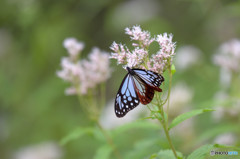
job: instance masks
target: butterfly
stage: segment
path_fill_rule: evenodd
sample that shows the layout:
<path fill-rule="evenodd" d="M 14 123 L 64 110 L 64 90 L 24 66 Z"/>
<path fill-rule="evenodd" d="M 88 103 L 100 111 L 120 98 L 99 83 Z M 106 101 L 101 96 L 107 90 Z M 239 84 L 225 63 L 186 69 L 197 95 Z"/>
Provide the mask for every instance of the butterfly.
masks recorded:
<path fill-rule="evenodd" d="M 160 88 L 159 87 L 164 80 L 163 76 L 159 74 L 149 70 L 139 69 L 131 69 L 127 67 L 128 74 L 125 76 L 121 84 L 115 99 L 115 113 L 117 117 L 121 117 L 125 116 L 128 112 L 136 107 L 141 103 L 145 105 L 150 103 L 152 100 L 154 96 L 154 91 L 162 92 L 162 89 Z"/>

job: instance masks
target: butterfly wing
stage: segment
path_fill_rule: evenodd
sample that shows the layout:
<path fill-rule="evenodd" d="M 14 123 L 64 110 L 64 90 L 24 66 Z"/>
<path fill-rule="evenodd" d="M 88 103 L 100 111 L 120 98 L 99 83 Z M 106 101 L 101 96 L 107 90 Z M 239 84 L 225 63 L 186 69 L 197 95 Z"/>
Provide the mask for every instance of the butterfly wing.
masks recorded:
<path fill-rule="evenodd" d="M 154 96 L 154 90 L 153 88 L 148 86 L 144 81 L 137 76 L 134 76 L 133 79 L 134 83 L 134 87 L 136 91 L 138 96 L 141 103 L 145 105 L 151 102 Z"/>
<path fill-rule="evenodd" d="M 163 90 L 160 88 L 159 87 L 164 80 L 164 78 L 160 75 L 154 72 L 147 70 L 137 69 L 133 69 L 133 70 L 135 73 L 136 74 L 132 77 L 134 82 L 134 87 L 139 97 L 140 102 L 145 105 L 151 102 L 154 96 L 154 91 L 162 92 L 161 91 Z"/>
<path fill-rule="evenodd" d="M 159 92 L 162 92 L 161 88 L 159 88 L 159 87 L 164 80 L 163 76 L 162 76 L 159 74 L 149 70 L 137 69 L 133 69 L 133 70 L 136 74 L 136 75 L 140 77 L 144 82 L 155 90 Z"/>
<path fill-rule="evenodd" d="M 154 72 L 148 70 L 138 69 L 131 69 L 135 72 L 134 76 L 132 73 L 132 75 L 128 73 L 124 78 L 118 91 L 117 95 L 115 99 L 115 113 L 117 117 L 121 117 L 125 116 L 128 112 L 138 106 L 140 102 L 145 105 L 151 102 L 154 96 L 154 91 L 159 91 L 159 92 L 163 91 L 159 87 L 164 80 L 164 78 L 160 75 Z"/>
<path fill-rule="evenodd" d="M 116 98 L 115 99 L 115 113 L 117 117 L 121 117 L 125 116 L 127 112 L 128 112 L 140 104 L 139 100 L 138 95 L 135 90 L 133 81 L 133 77 L 129 74 L 127 74 L 124 78 L 123 82 L 122 82 L 117 94 Z"/>

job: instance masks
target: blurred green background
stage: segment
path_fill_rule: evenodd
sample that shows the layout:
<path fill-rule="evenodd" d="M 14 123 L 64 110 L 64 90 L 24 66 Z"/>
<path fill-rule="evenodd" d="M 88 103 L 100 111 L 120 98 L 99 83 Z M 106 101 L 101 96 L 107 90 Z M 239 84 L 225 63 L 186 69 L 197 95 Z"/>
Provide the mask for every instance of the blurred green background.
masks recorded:
<path fill-rule="evenodd" d="M 129 37 L 124 34 L 124 28 L 139 24 L 144 30 L 148 30 L 154 35 L 166 32 L 173 34 L 178 48 L 185 45 L 192 45 L 201 50 L 201 59 L 196 65 L 188 67 L 183 71 L 177 71 L 174 77 L 174 83 L 181 81 L 194 91 L 192 106 L 200 107 L 206 103 L 205 107 L 211 107 L 207 103 L 212 99 L 217 91 L 221 89 L 219 82 L 219 68 L 213 64 L 212 58 L 220 44 L 233 38 L 240 38 L 240 1 L 234 0 L 178 0 L 174 1 L 164 0 L 124 0 L 117 0 L 113 1 L 107 0 L 71 0 L 67 1 L 27 0 L 0 0 L 0 7 L 0 153 L 1 159 L 11 158 L 18 151 L 22 148 L 49 141 L 57 142 L 79 125 L 88 125 L 81 112 L 76 96 L 64 96 L 64 90 L 68 85 L 56 76 L 56 70 L 59 70 L 61 57 L 66 56 L 67 52 L 62 45 L 64 39 L 68 37 L 74 37 L 84 42 L 86 46 L 82 54 L 85 58 L 93 46 L 97 46 L 101 49 L 110 52 L 109 48 L 113 41 L 130 44 Z M 85 137 L 61 147 L 62 158 L 91 158 L 93 149 L 98 146 L 90 137 Z M 107 87 L 107 101 L 114 98 L 123 77 L 124 70 L 112 60 L 111 64 L 114 70 Z M 196 132 L 200 133 L 212 126 L 206 123 L 210 117 L 203 115 L 196 124 Z M 184 152 L 189 153 L 190 149 Z"/>

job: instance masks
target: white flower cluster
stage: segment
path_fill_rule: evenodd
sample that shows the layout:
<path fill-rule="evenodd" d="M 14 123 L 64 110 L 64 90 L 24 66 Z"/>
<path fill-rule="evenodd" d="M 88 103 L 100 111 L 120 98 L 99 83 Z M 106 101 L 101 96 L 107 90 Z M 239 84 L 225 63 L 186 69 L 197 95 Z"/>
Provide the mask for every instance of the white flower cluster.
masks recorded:
<path fill-rule="evenodd" d="M 64 41 L 64 47 L 67 49 L 70 56 L 68 57 L 63 57 L 61 62 L 62 70 L 58 71 L 57 70 L 57 75 L 64 80 L 69 82 L 73 85 L 71 87 L 66 89 L 65 93 L 68 95 L 76 94 L 77 93 L 86 94 L 88 90 L 88 89 L 96 87 L 96 85 L 101 83 L 105 81 L 110 77 L 111 73 L 110 66 L 109 57 L 108 53 L 104 52 L 97 48 L 93 48 L 91 52 L 88 57 L 90 59 L 79 60 L 78 56 L 79 56 L 80 52 L 83 50 L 84 46 L 82 42 L 77 42 L 77 40 L 72 38 L 69 38 Z"/>
<path fill-rule="evenodd" d="M 131 40 L 137 41 L 139 43 L 132 43 L 134 49 L 131 51 L 124 45 L 113 42 L 112 46 L 109 48 L 113 51 L 111 54 L 111 58 L 116 59 L 117 59 L 118 63 L 119 64 L 123 64 L 125 68 L 127 66 L 132 68 L 135 67 L 152 70 L 153 71 L 162 74 L 172 62 L 173 55 L 175 55 L 175 42 L 172 42 L 172 38 L 173 38 L 172 34 L 169 35 L 166 33 L 158 35 L 157 36 L 156 38 L 151 38 L 151 36 L 149 32 L 141 29 L 140 26 L 134 26 L 131 28 L 125 28 L 126 34 L 130 35 Z M 149 51 L 148 49 L 150 45 L 153 41 L 158 42 L 159 46 L 159 51 L 150 58 L 149 57 Z"/>
<path fill-rule="evenodd" d="M 68 38 L 64 40 L 63 45 L 67 50 L 71 58 L 73 59 L 77 58 L 78 54 L 79 56 L 79 52 L 81 52 L 84 48 L 84 44 L 83 42 L 79 42 L 74 38 Z"/>
<path fill-rule="evenodd" d="M 172 42 L 173 35 L 171 34 L 164 33 L 163 35 L 161 34 L 157 36 L 156 40 L 158 43 L 160 47 L 160 49 L 156 54 L 152 55 L 152 57 L 148 63 L 148 68 L 153 71 L 161 74 L 166 70 L 168 66 L 172 64 L 172 60 L 174 55 L 175 55 L 175 42 Z"/>
<path fill-rule="evenodd" d="M 126 34 L 130 35 L 131 40 L 139 41 L 139 44 L 135 43 L 133 43 L 133 46 L 146 47 L 147 47 L 154 41 L 156 40 L 153 38 L 151 38 L 150 32 L 146 31 L 144 31 L 139 27 L 141 26 L 134 26 L 130 29 L 131 28 L 126 28 L 125 31 Z"/>
<path fill-rule="evenodd" d="M 240 40 L 238 39 L 234 39 L 222 44 L 219 49 L 218 54 L 216 54 L 213 58 L 213 62 L 217 65 L 221 66 L 223 68 L 227 69 L 229 71 L 235 72 L 239 72 L 240 70 Z"/>

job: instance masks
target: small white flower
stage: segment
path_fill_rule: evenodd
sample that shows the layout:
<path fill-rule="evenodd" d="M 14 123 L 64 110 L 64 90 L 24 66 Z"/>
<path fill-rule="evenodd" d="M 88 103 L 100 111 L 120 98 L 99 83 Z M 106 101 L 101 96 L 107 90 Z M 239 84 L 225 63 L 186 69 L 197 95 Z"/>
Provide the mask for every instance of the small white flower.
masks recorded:
<path fill-rule="evenodd" d="M 90 89 L 96 87 L 96 85 L 101 83 L 105 81 L 110 77 L 111 73 L 109 58 L 109 57 L 108 53 L 104 52 L 103 52 L 98 48 L 93 48 L 91 52 L 88 57 L 90 59 L 79 60 L 77 56 L 74 59 L 72 56 L 78 55 L 69 53 L 70 57 L 64 57 L 61 62 L 62 70 L 58 71 L 57 72 L 58 77 L 59 77 L 66 81 L 71 83 L 72 85 L 70 88 L 66 89 L 65 94 L 68 95 L 73 95 L 77 93 L 86 94 L 87 94 L 89 88 Z M 68 39 L 64 41 L 64 46 L 69 49 L 75 49 L 75 51 L 79 51 L 83 49 L 83 45 L 82 45 L 75 40 L 77 39 Z"/>
<path fill-rule="evenodd" d="M 131 28 L 126 28 L 125 30 L 126 34 L 130 35 L 131 40 L 137 41 L 138 43 L 135 42 L 131 44 L 134 48 L 134 50 L 133 51 L 129 51 L 129 49 L 121 44 L 116 44 L 116 42 L 113 42 L 112 46 L 109 48 L 114 51 L 112 52 L 110 58 L 117 59 L 118 63 L 119 64 L 123 64 L 124 69 L 126 66 L 131 67 L 135 67 L 139 68 L 146 69 L 162 74 L 167 68 L 169 68 L 172 62 L 172 59 L 175 54 L 175 42 L 172 41 L 173 35 L 171 34 L 164 33 L 163 35 L 161 34 L 156 37 L 158 38 L 151 38 L 150 32 L 142 30 L 140 26 L 134 26 Z M 159 50 L 155 55 L 154 53 L 150 59 L 149 57 L 148 48 L 150 44 L 155 41 L 158 42 L 160 47 L 159 46 Z"/>
<path fill-rule="evenodd" d="M 81 85 L 80 89 L 82 94 L 86 94 L 88 89 L 88 88 L 92 88 L 96 87 L 96 85 L 101 83 L 105 81 L 109 78 L 111 74 L 111 70 L 109 66 L 110 64 L 109 60 L 109 56 L 107 53 L 99 51 L 101 50 L 97 48 L 93 48 L 91 53 L 89 55 L 89 60 L 83 60 L 80 62 L 82 67 L 83 67 L 84 72 L 79 75 L 80 79 Z"/>
<path fill-rule="evenodd" d="M 79 56 L 78 55 L 84 48 L 84 43 L 82 42 L 77 41 L 77 39 L 73 38 L 66 38 L 63 43 L 64 46 L 67 50 L 70 56 L 70 57 L 75 58 L 77 57 L 75 56 Z"/>
<path fill-rule="evenodd" d="M 119 45 L 114 41 L 110 47 L 110 49 L 114 51 L 115 52 L 119 52 L 120 50 L 119 49 Z"/>
<path fill-rule="evenodd" d="M 126 34 L 130 35 L 130 37 L 132 40 L 139 41 L 140 43 L 140 45 L 135 43 L 133 43 L 133 46 L 138 46 L 142 45 L 142 47 L 146 47 L 148 47 L 154 40 L 154 38 L 151 38 L 150 32 L 146 31 L 143 31 L 140 26 L 134 26 L 131 28 L 126 28 L 125 31 Z"/>
<path fill-rule="evenodd" d="M 115 52 L 112 52 L 110 58 L 117 59 L 119 65 L 120 64 L 125 64 L 127 61 L 127 55 L 128 57 L 130 53 L 127 47 L 126 46 L 126 50 L 125 47 L 121 44 L 116 44 L 116 42 L 113 42 L 112 46 L 109 48 Z"/>
<path fill-rule="evenodd" d="M 75 87 L 70 87 L 66 89 L 65 92 L 66 95 L 73 95 L 77 94 L 77 91 Z"/>
<path fill-rule="evenodd" d="M 240 40 L 238 39 L 233 39 L 225 43 L 223 43 L 220 47 L 220 52 L 224 54 L 232 54 L 232 56 L 238 59 L 240 59 Z"/>
<path fill-rule="evenodd" d="M 156 41 L 159 43 L 160 49 L 157 53 L 158 54 L 153 54 L 152 57 L 149 62 L 148 65 L 149 70 L 151 70 L 155 72 L 157 72 L 161 74 L 171 65 L 173 56 L 175 55 L 175 42 L 172 42 L 173 35 L 171 34 L 164 33 L 164 34 L 157 35 Z"/>
<path fill-rule="evenodd" d="M 164 45 L 165 46 L 171 45 L 175 43 L 172 43 L 172 41 L 173 35 L 171 34 L 168 35 L 167 33 L 162 33 L 164 34 L 157 35 L 156 41 L 158 42 L 160 46 Z"/>
<path fill-rule="evenodd" d="M 70 82 L 74 82 L 75 78 L 82 74 L 83 71 L 81 65 L 79 63 L 75 63 L 70 60 L 69 58 L 65 57 L 63 57 L 61 61 L 62 70 L 58 71 L 57 70 L 57 75 L 64 80 Z"/>
<path fill-rule="evenodd" d="M 222 66 L 220 67 L 225 68 L 229 70 L 229 71 L 238 72 L 240 71 L 240 40 L 236 39 L 234 39 L 222 44 L 218 50 L 218 54 L 216 54 L 213 58 L 213 62 L 217 65 Z"/>
<path fill-rule="evenodd" d="M 92 78 L 95 82 L 97 84 L 107 80 L 110 76 L 111 72 L 111 70 L 109 66 L 110 65 L 109 58 L 109 54 L 105 52 L 101 52 L 100 49 L 96 48 L 93 48 L 93 49 L 89 56 L 90 61 L 91 65 L 91 66 L 85 68 L 88 69 L 89 73 L 89 74 L 93 76 Z"/>
<path fill-rule="evenodd" d="M 213 57 L 213 63 L 221 67 L 220 76 L 220 83 L 224 86 L 222 87 L 226 88 L 230 87 L 232 76 L 232 74 L 235 74 L 240 72 L 240 40 L 238 39 L 234 39 L 222 44 L 217 51 L 217 52 Z"/>
<path fill-rule="evenodd" d="M 127 65 L 132 68 L 133 67 L 139 67 L 139 65 L 143 63 L 144 59 L 147 57 L 147 53 L 148 54 L 146 50 L 142 49 L 141 49 L 137 47 L 137 48 L 134 49 L 132 53 L 127 55 Z"/>

